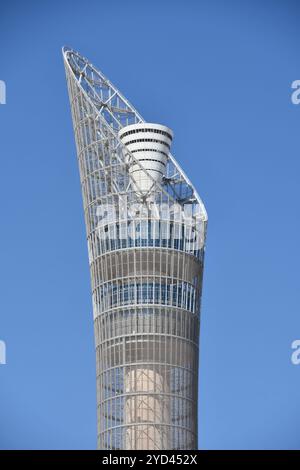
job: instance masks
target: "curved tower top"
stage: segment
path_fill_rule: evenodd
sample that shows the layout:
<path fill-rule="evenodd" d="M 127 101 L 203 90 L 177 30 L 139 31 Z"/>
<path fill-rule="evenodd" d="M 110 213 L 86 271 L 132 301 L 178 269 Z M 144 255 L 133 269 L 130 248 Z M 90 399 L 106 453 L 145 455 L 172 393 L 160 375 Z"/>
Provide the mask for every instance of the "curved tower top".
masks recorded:
<path fill-rule="evenodd" d="M 145 122 L 141 115 L 112 83 L 84 57 L 77 52 L 70 48 L 65 46 L 63 49 L 64 60 L 67 73 L 80 88 L 94 112 L 112 138 L 117 139 L 119 147 L 123 145 L 117 135 L 123 136 L 121 131 L 123 127 L 138 125 Z M 192 207 L 192 213 L 200 223 L 207 223 L 207 213 L 204 205 L 198 193 L 178 163 L 169 151 L 166 163 L 166 171 L 164 176 L 157 186 L 172 199 L 180 204 L 190 204 Z M 132 161 L 137 160 L 133 154 L 131 154 Z M 153 125 L 147 123 L 147 127 Z"/>

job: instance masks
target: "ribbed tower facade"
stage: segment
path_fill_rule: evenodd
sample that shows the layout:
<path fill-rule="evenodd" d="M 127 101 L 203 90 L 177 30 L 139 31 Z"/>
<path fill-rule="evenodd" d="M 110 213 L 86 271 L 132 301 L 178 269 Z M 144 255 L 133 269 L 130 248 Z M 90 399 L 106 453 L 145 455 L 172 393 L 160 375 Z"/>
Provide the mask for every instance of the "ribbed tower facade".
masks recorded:
<path fill-rule="evenodd" d="M 198 366 L 200 309 L 207 216 L 203 203 L 192 185 L 170 152 L 174 132 L 164 125 L 146 122 L 111 82 L 86 59 L 71 49 L 64 47 L 63 52 L 74 128 L 82 189 L 91 276 L 97 369 L 98 448 L 138 450 L 197 449 Z"/>

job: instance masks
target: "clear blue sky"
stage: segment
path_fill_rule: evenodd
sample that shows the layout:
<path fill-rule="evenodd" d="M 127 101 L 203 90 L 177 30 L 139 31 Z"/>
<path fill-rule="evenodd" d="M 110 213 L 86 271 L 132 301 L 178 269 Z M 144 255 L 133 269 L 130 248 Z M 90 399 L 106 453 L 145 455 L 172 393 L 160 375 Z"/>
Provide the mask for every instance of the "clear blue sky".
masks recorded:
<path fill-rule="evenodd" d="M 7 104 L 0 107 L 1 202 L 0 337 L 7 345 L 7 366 L 0 366 L 0 448 L 48 448 L 91 449 L 96 447 L 95 362 L 89 272 L 77 161 L 61 52 L 61 47 L 66 44 L 80 51 L 111 79 L 147 120 L 166 124 L 175 130 L 174 154 L 199 191 L 207 207 L 209 219 L 202 311 L 199 410 L 199 446 L 206 449 L 251 448 L 300 448 L 299 423 L 300 368 L 290 364 L 291 342 L 300 338 L 299 233 L 300 168 L 299 145 L 300 106 L 292 105 L 290 98 L 292 81 L 300 78 L 299 44 L 300 40 L 299 20 L 300 6 L 297 1 L 223 1 L 219 0 L 159 1 L 19 1 L 1 1 L 0 31 L 1 57 L 0 78 L 7 84 Z"/>

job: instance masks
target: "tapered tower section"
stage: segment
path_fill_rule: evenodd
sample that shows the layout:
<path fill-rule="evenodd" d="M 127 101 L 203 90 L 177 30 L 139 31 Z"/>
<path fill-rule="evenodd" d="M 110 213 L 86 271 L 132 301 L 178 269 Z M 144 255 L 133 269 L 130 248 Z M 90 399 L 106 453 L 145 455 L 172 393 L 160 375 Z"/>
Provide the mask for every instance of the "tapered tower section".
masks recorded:
<path fill-rule="evenodd" d="M 197 445 L 198 358 L 200 308 L 207 215 L 202 201 L 170 152 L 173 135 L 172 131 L 164 125 L 146 122 L 125 98 L 88 60 L 69 48 L 64 48 L 63 52 L 70 98 L 81 180 L 91 274 L 97 367 L 98 448 L 138 450 L 195 449 Z"/>

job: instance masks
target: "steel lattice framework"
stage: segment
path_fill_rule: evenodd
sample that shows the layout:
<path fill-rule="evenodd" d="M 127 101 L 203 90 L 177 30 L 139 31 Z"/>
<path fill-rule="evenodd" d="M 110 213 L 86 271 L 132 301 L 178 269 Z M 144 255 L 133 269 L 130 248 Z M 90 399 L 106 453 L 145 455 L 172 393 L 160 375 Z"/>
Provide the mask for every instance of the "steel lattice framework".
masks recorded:
<path fill-rule="evenodd" d="M 70 48 L 64 48 L 63 52 L 77 149 L 82 189 L 91 276 L 97 364 L 98 449 L 195 449 L 197 445 L 198 359 L 200 308 L 207 216 L 203 203 L 192 185 L 170 153 L 165 154 L 165 173 L 158 182 L 132 151 L 122 141 L 118 133 L 126 126 L 138 125 L 146 133 L 148 125 L 128 101 L 89 61 Z M 138 182 L 132 178 L 132 164 L 147 180 L 146 190 L 138 187 Z"/>

